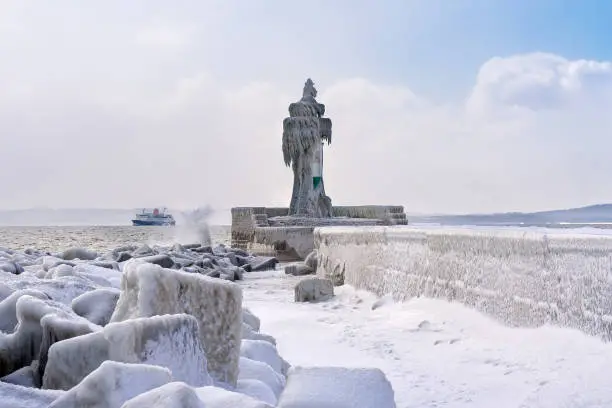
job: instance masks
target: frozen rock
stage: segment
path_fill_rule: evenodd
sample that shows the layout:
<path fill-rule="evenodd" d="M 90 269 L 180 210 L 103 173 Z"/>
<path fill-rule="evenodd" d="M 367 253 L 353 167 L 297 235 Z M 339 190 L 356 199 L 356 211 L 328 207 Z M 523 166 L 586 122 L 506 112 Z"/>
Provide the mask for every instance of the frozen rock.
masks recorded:
<path fill-rule="evenodd" d="M 18 299 L 22 296 L 27 295 L 41 299 L 49 299 L 49 297 L 43 292 L 33 289 L 22 289 L 24 290 L 19 290 L 12 293 L 6 298 L 0 302 L 0 332 L 9 333 L 13 332 L 18 322 L 16 307 Z"/>
<path fill-rule="evenodd" d="M 85 318 L 91 322 L 101 326 L 105 326 L 109 322 L 118 301 L 120 294 L 120 290 L 112 288 L 101 288 L 83 294 L 79 296 L 72 301 L 72 308 L 76 314 Z"/>
<path fill-rule="evenodd" d="M 42 332 L 42 338 L 38 358 L 33 364 L 35 371 L 35 382 L 38 388 L 42 385 L 42 380 L 47 362 L 49 349 L 54 343 L 91 333 L 98 331 L 100 327 L 93 324 L 84 318 L 78 317 L 72 313 L 68 314 L 62 313 L 61 315 L 53 314 L 46 314 L 40 321 Z"/>
<path fill-rule="evenodd" d="M 391 385 L 381 370 L 374 368 L 369 369 L 330 367 L 297 367 L 291 369 L 288 378 L 286 387 L 279 400 L 278 407 L 283 408 L 395 408 L 394 393 Z"/>
<path fill-rule="evenodd" d="M 265 363 L 274 369 L 277 373 L 282 374 L 283 368 L 283 361 L 278 352 L 275 346 L 266 341 L 260 340 L 245 340 L 242 341 L 241 348 L 241 356 L 253 360 Z"/>
<path fill-rule="evenodd" d="M 264 402 L 243 394 L 216 387 L 202 387 L 195 390 L 199 398 L 204 404 L 204 408 L 232 408 L 236 407 L 245 408 L 272 408 L 272 406 Z"/>
<path fill-rule="evenodd" d="M 270 366 L 266 363 L 249 359 L 245 357 L 240 357 L 240 365 L 239 380 L 246 380 L 255 379 L 263 382 L 273 391 L 274 395 L 278 398 L 285 386 L 286 381 L 285 377 L 277 372 Z"/>
<path fill-rule="evenodd" d="M 48 295 L 51 299 L 67 305 L 69 305 L 74 298 L 84 293 L 99 288 L 96 284 L 90 280 L 79 276 L 65 276 L 54 279 L 41 279 L 26 273 L 19 275 L 7 275 L 14 278 L 4 280 L 4 284 L 9 287 L 14 291 L 26 289 L 35 289 Z"/>
<path fill-rule="evenodd" d="M 276 406 L 277 402 L 277 398 L 272 390 L 263 382 L 259 380 L 255 379 L 244 379 L 238 381 L 238 384 L 236 390 L 238 392 L 249 396 L 257 400 L 263 401 L 271 406 Z"/>
<path fill-rule="evenodd" d="M 53 402 L 64 394 L 64 391 L 50 390 L 42 390 L 34 388 L 30 388 L 18 385 L 0 382 L 0 408 L 48 408 Z"/>
<path fill-rule="evenodd" d="M 107 324 L 101 331 L 54 344 L 49 350 L 49 358 L 43 380 L 43 388 L 68 389 L 74 386 L 98 367 L 103 361 L 108 360 L 129 363 L 139 363 L 162 366 L 171 370 L 174 379 L 198 386 L 211 384 L 212 380 L 208 374 L 205 354 L 199 339 L 198 324 L 194 317 L 184 314 L 138 318 L 127 321 Z"/>
<path fill-rule="evenodd" d="M 73 320 L 78 324 L 83 320 L 88 326 L 90 323 L 76 315 L 66 306 L 50 300 L 42 300 L 29 295 L 23 295 L 17 300 L 16 309 L 18 324 L 14 333 L 6 335 L 0 333 L 0 376 L 4 376 L 32 363 L 36 359 L 46 352 L 43 348 L 43 336 L 45 331 L 43 319 L 53 315 L 60 316 L 66 320 Z M 73 327 L 70 323 L 66 323 L 68 332 Z"/>
<path fill-rule="evenodd" d="M 251 271 L 254 272 L 260 271 L 273 270 L 279 262 L 277 258 L 271 257 L 256 256 L 249 259 L 249 263 L 251 267 Z"/>
<path fill-rule="evenodd" d="M 0 261 L 0 271 L 2 271 L 18 275 L 24 272 L 24 268 L 18 263 L 11 261 L 6 261 L 4 262 Z"/>
<path fill-rule="evenodd" d="M 303 263 L 309 267 L 316 273 L 317 268 L 318 264 L 318 254 L 317 250 L 313 250 L 305 259 Z"/>
<path fill-rule="evenodd" d="M 156 366 L 140 364 L 128 364 L 111 361 L 105 361 L 94 371 L 86 377 L 83 381 L 54 401 L 48 408 L 120 408 L 124 403 L 134 397 L 168 383 L 172 381 L 172 375 L 168 369 Z"/>
<path fill-rule="evenodd" d="M 139 317 L 179 313 L 186 313 L 195 317 L 198 323 L 200 339 L 206 352 L 209 373 L 218 381 L 235 385 L 237 380 L 242 326 L 242 292 L 239 286 L 229 282 L 197 274 L 192 274 L 176 270 L 164 269 L 157 265 L 139 262 L 137 260 L 126 263 L 122 285 L 122 293 L 110 322 L 116 322 Z"/>
<path fill-rule="evenodd" d="M 98 256 L 96 252 L 88 250 L 89 249 L 78 247 L 73 247 L 75 248 L 70 248 L 64 251 L 61 256 L 64 260 L 73 260 L 77 259 L 86 260 L 95 260 Z"/>
<path fill-rule="evenodd" d="M 42 265 L 44 270 L 47 271 L 56 266 L 62 264 L 71 265 L 69 266 L 74 266 L 77 264 L 74 262 L 70 262 L 72 261 L 62 259 L 62 258 L 51 256 L 43 256 L 42 261 Z"/>
<path fill-rule="evenodd" d="M 119 252 L 115 254 L 113 259 L 117 262 L 124 262 L 130 259 L 132 259 L 132 255 L 128 252 Z"/>
<path fill-rule="evenodd" d="M 334 296 L 333 284 L 331 280 L 319 278 L 311 278 L 300 281 L 295 287 L 295 302 L 308 302 L 326 300 Z"/>
<path fill-rule="evenodd" d="M 8 383 L 22 386 L 27 387 L 37 387 L 37 384 L 34 367 L 30 366 L 26 366 L 4 377 L 0 378 L 0 382 Z"/>
<path fill-rule="evenodd" d="M 64 276 L 74 276 L 73 266 L 66 264 L 59 264 L 52 267 L 44 274 L 44 279 L 53 279 Z"/>
<path fill-rule="evenodd" d="M 255 331 L 247 323 L 243 323 L 242 331 L 242 335 L 243 343 L 245 339 L 254 340 L 260 340 L 265 341 L 273 345 L 276 345 L 276 339 L 272 336 Z"/>
<path fill-rule="evenodd" d="M 210 406 L 203 403 L 198 396 L 195 389 L 182 382 L 172 382 L 162 386 L 141 394 L 131 399 L 121 406 L 121 408 L 209 408 Z"/>
<path fill-rule="evenodd" d="M 260 319 L 249 310 L 248 308 L 244 307 L 243 310 L 242 314 L 243 318 L 243 322 L 250 326 L 254 331 L 259 332 L 260 328 Z"/>
<path fill-rule="evenodd" d="M 300 276 L 313 274 L 316 272 L 311 267 L 303 263 L 296 263 L 285 266 L 285 274 L 296 276 Z"/>
<path fill-rule="evenodd" d="M 154 255 L 152 256 L 148 256 L 140 258 L 139 259 L 143 261 L 161 266 L 163 268 L 172 268 L 175 264 L 175 262 L 167 255 Z"/>
<path fill-rule="evenodd" d="M 101 267 L 93 264 L 79 264 L 74 267 L 75 275 L 87 278 L 103 286 L 110 286 L 120 288 L 122 273 L 119 269 Z M 104 284 L 100 279 L 101 278 L 108 283 Z"/>
<path fill-rule="evenodd" d="M 4 300 L 10 296 L 13 292 L 13 290 L 8 286 L 4 283 L 0 282 L 0 302 Z M 1 317 L 1 313 L 0 315 Z"/>
<path fill-rule="evenodd" d="M 146 244 L 142 246 L 133 251 L 132 256 L 137 257 L 149 256 L 150 255 L 155 255 L 156 253 L 151 247 Z"/>

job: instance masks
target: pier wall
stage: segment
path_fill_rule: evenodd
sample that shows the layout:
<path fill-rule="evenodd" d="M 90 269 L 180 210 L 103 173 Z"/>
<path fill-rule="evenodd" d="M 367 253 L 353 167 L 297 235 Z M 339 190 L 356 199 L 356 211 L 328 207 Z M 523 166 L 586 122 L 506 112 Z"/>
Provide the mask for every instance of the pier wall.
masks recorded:
<path fill-rule="evenodd" d="M 610 340 L 612 324 L 612 236 L 581 234 L 564 231 L 488 228 L 423 228 L 407 226 L 388 227 L 318 228 L 314 230 L 314 242 L 319 258 L 318 274 L 333 280 L 335 284 L 349 284 L 357 288 L 371 291 L 381 296 L 390 294 L 397 300 L 407 300 L 413 297 L 424 296 L 458 302 L 478 310 L 512 326 L 533 327 L 549 324 L 573 328 Z"/>

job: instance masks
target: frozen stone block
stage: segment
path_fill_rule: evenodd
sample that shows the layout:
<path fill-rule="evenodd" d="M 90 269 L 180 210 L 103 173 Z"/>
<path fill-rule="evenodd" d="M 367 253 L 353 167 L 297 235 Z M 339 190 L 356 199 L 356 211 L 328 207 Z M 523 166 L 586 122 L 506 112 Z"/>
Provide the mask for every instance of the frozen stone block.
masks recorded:
<path fill-rule="evenodd" d="M 85 318 L 96 325 L 104 326 L 109 322 L 118 301 L 120 294 L 120 290 L 112 288 L 102 288 L 82 294 L 73 300 L 71 305 L 75 313 Z"/>
<path fill-rule="evenodd" d="M 309 266 L 303 263 L 294 263 L 296 264 L 292 264 L 285 266 L 285 274 L 296 276 L 301 276 L 305 275 L 314 274 L 315 272 L 316 271 Z"/>
<path fill-rule="evenodd" d="M 132 260 L 125 265 L 122 283 L 122 292 L 110 322 L 116 322 L 139 317 L 179 313 L 184 313 L 194 316 L 198 321 L 200 338 L 205 350 L 208 363 L 208 370 L 215 379 L 235 386 L 238 376 L 238 365 L 242 327 L 242 292 L 239 286 L 230 282 L 201 275 L 166 269 L 156 265 Z"/>
<path fill-rule="evenodd" d="M 277 399 L 285 387 L 286 381 L 285 377 L 277 372 L 270 366 L 266 363 L 249 359 L 245 357 L 240 357 L 240 367 L 239 380 L 246 380 L 255 379 L 264 382 L 273 392 Z"/>
<path fill-rule="evenodd" d="M 56 315 L 63 319 L 63 325 L 64 335 L 69 336 L 79 335 L 84 325 L 91 331 L 97 330 L 95 326 L 77 315 L 65 305 L 49 300 L 44 300 L 28 295 L 23 295 L 16 301 L 16 312 L 18 323 L 15 333 L 7 334 L 0 333 L 0 376 L 4 376 L 30 364 L 42 354 L 45 355 L 50 339 L 43 341 L 43 333 L 47 330 L 54 330 L 47 324 L 45 329 L 42 322 L 46 316 Z"/>
<path fill-rule="evenodd" d="M 249 340 L 243 339 L 241 346 L 241 356 L 253 360 L 262 362 L 267 364 L 274 369 L 277 373 L 282 374 L 283 368 L 283 360 L 279 355 L 276 347 L 268 342 L 261 340 Z"/>
<path fill-rule="evenodd" d="M 254 331 L 259 332 L 260 328 L 260 319 L 255 315 L 247 308 L 243 308 L 243 322 L 250 326 Z"/>
<path fill-rule="evenodd" d="M 62 396 L 66 391 L 50 390 L 43 390 L 34 388 L 30 388 L 18 385 L 0 382 L 0 408 L 48 408 L 54 401 Z"/>
<path fill-rule="evenodd" d="M 204 404 L 204 408 L 228 408 L 232 407 L 249 408 L 272 408 L 272 406 L 264 402 L 240 393 L 227 390 L 217 387 L 203 387 L 195 389 L 199 398 Z"/>
<path fill-rule="evenodd" d="M 55 400 L 48 408 L 120 408 L 125 402 L 134 397 L 168 383 L 172 381 L 172 375 L 168 369 L 157 366 L 138 364 L 128 364 L 111 361 L 105 361 L 94 371 L 87 376 L 77 385 Z"/>
<path fill-rule="evenodd" d="M 40 291 L 32 289 L 24 289 L 13 292 L 0 302 L 0 332 L 9 333 L 13 332 L 18 322 L 16 309 L 17 301 L 22 295 L 27 295 L 41 299 L 48 299 L 49 297 L 44 293 Z"/>
<path fill-rule="evenodd" d="M 381 370 L 377 369 L 342 368 L 338 367 L 295 367 L 290 370 L 285 389 L 279 400 L 278 407 L 283 408 L 395 408 L 394 393 L 391 385 Z"/>
<path fill-rule="evenodd" d="M 161 386 L 141 394 L 131 399 L 121 406 L 121 408 L 209 408 L 211 405 L 205 405 L 199 398 L 195 389 L 182 382 L 172 382 Z"/>
<path fill-rule="evenodd" d="M 272 406 L 276 406 L 278 401 L 273 391 L 262 381 L 255 379 L 243 379 L 238 381 L 236 391 L 242 394 L 249 396 L 253 398 L 264 402 Z"/>
<path fill-rule="evenodd" d="M 96 252 L 88 250 L 89 249 L 78 247 L 70 248 L 64 251 L 61 256 L 64 260 L 73 260 L 77 259 L 86 260 L 95 260 L 98 256 Z"/>
<path fill-rule="evenodd" d="M 243 322 L 242 338 L 244 342 L 245 339 L 252 340 L 262 340 L 267 342 L 273 345 L 276 345 L 276 339 L 272 336 L 255 331 L 247 324 Z"/>
<path fill-rule="evenodd" d="M 43 388 L 68 389 L 74 386 L 106 360 L 130 363 L 141 363 L 165 367 L 171 370 L 174 379 L 196 386 L 208 385 L 213 382 L 207 371 L 206 357 L 200 341 L 197 321 L 191 316 L 183 314 L 140 318 L 109 324 L 99 332 L 56 343 L 49 350 L 49 356 L 43 380 Z"/>
<path fill-rule="evenodd" d="M 318 278 L 311 278 L 300 281 L 295 287 L 295 302 L 308 302 L 326 300 L 334 296 L 333 284 L 331 280 Z"/>

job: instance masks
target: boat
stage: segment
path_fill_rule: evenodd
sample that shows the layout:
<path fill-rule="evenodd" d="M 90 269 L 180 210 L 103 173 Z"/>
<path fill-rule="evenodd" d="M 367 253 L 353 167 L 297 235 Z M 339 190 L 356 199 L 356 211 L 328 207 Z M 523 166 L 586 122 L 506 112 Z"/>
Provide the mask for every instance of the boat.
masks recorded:
<path fill-rule="evenodd" d="M 176 223 L 174 218 L 171 214 L 167 213 L 166 207 L 161 209 L 155 208 L 151 210 L 147 209 L 143 209 L 142 212 L 136 214 L 134 219 L 132 219 L 133 226 L 174 226 Z"/>

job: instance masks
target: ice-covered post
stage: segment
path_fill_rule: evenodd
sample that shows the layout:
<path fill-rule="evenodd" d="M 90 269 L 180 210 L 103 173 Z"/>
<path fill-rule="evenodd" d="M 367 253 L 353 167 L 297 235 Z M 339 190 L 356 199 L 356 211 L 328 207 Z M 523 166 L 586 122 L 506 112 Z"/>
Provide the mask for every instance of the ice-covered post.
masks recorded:
<path fill-rule="evenodd" d="M 323 142 L 331 143 L 331 119 L 322 117 L 325 112 L 325 106 L 316 101 L 317 92 L 311 79 L 308 79 L 305 83 L 301 100 L 289 106 L 290 117 L 284 119 L 282 145 L 284 159 L 286 166 L 291 166 L 294 174 L 293 190 L 289 210 L 289 215 L 295 215 L 324 218 L 332 216 L 331 200 L 325 193 L 322 173 L 323 165 Z"/>

